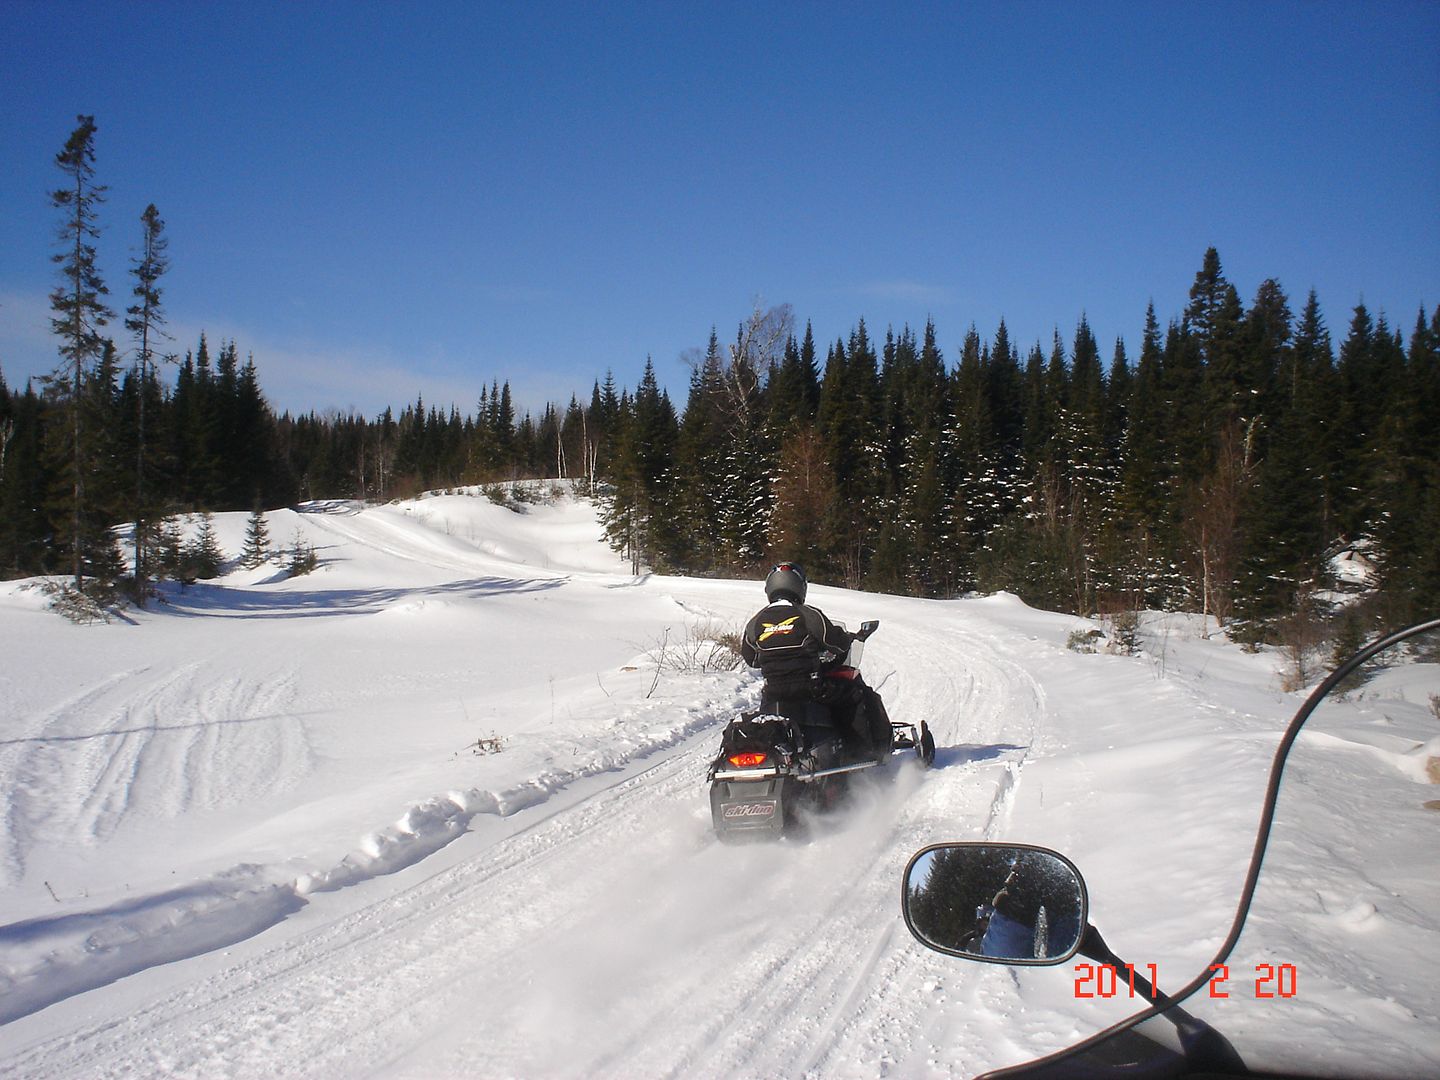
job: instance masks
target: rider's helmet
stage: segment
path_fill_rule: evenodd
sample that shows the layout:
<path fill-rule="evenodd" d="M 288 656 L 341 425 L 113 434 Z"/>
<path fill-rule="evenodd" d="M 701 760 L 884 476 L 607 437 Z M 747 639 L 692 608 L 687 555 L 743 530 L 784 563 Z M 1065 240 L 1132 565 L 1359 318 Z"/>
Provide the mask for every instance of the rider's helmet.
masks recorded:
<path fill-rule="evenodd" d="M 783 562 L 774 566 L 770 571 L 765 581 L 765 592 L 768 600 L 772 603 L 782 599 L 788 599 L 797 604 L 803 604 L 806 594 L 807 584 L 803 568 L 795 563 Z"/>

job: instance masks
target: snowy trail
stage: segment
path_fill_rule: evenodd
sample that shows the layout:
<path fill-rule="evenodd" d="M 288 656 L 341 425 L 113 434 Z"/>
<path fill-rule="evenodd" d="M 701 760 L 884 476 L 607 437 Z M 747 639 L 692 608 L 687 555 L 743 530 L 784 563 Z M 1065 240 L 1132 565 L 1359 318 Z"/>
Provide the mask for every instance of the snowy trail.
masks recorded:
<path fill-rule="evenodd" d="M 725 848 L 711 838 L 704 779 L 714 732 L 687 741 L 642 772 L 549 817 L 545 808 L 512 819 L 522 830 L 364 908 L 296 935 L 281 926 L 251 943 L 244 964 L 201 976 L 126 1016 L 34 1043 L 7 1063 L 26 1075 L 115 1076 L 139 1073 L 263 1075 L 285 1060 L 296 1075 L 356 1075 L 375 1062 L 375 1075 L 691 1076 L 833 1074 L 847 1062 L 861 1072 L 910 1057 L 915 1001 L 913 942 L 897 929 L 898 877 L 908 851 L 967 822 L 994 822 L 1014 783 L 1012 771 L 1043 725 L 1043 694 L 993 641 L 958 624 L 942 635 L 896 630 L 875 671 L 894 657 L 893 714 L 931 718 L 941 745 L 941 768 L 929 775 L 898 759 L 888 782 L 858 785 L 852 809 L 819 827 L 811 843 Z"/>
<path fill-rule="evenodd" d="M 749 675 L 662 667 L 706 634 L 736 629 L 760 603 L 756 582 L 634 576 L 603 544 L 592 506 L 568 499 L 512 513 L 473 492 L 379 507 L 344 506 L 276 512 L 275 535 L 301 534 L 323 552 L 315 575 L 291 579 L 272 565 L 167 594 L 166 602 L 110 628 L 69 627 L 27 586 L 0 586 L 0 900 L 0 1074 L 33 1077 L 207 1076 L 544 1077 L 956 1077 L 1015 1063 L 1062 1047 L 1133 1011 L 1134 1001 L 1078 1001 L 1072 970 L 972 965 L 925 950 L 905 932 L 899 909 L 900 871 L 913 851 L 934 841 L 987 839 L 1045 844 L 1067 852 L 1087 875 L 1091 919 L 1125 958 L 1157 964 L 1166 989 L 1203 968 L 1233 914 L 1269 753 L 1295 702 L 1278 688 L 1275 658 L 1204 635 L 1198 618 L 1151 616 L 1143 656 L 1076 653 L 1100 623 L 1033 610 L 1005 594 L 938 603 L 813 586 L 813 599 L 835 619 L 880 618 L 863 664 L 896 720 L 927 720 L 938 744 L 932 771 L 899 758 L 884 777 L 856 776 L 850 801 L 799 839 L 751 847 L 722 847 L 712 834 L 704 774 L 723 721 L 759 692 Z M 1431 1076 L 1440 966 L 1435 853 L 1412 839 L 1433 832 L 1435 671 L 1395 672 L 1307 745 L 1294 791 L 1327 837 L 1276 847 L 1277 917 L 1259 920 L 1260 956 L 1293 964 L 1319 997 L 1233 1024 L 1284 1062 L 1319 1021 L 1351 1054 Z M 217 518 L 223 545 L 238 551 L 246 515 Z M 1374 1028 L 1361 1040 L 1345 1030 L 1352 1016 Z"/>

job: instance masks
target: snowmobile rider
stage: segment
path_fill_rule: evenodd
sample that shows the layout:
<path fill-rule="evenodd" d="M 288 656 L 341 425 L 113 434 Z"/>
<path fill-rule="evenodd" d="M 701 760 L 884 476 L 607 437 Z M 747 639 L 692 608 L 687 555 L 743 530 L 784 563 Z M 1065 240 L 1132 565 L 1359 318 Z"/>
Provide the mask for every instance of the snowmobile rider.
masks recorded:
<path fill-rule="evenodd" d="M 768 706 L 774 703 L 817 702 L 828 708 L 829 716 L 849 749 L 861 757 L 885 757 L 890 751 L 892 734 L 889 719 L 878 693 L 864 682 L 856 670 L 845 666 L 854 636 L 831 622 L 818 608 L 804 604 L 808 585 L 803 570 L 797 563 L 781 562 L 771 569 L 764 583 L 768 605 L 748 621 L 739 651 L 747 666 L 759 668 L 765 680 L 762 701 Z"/>

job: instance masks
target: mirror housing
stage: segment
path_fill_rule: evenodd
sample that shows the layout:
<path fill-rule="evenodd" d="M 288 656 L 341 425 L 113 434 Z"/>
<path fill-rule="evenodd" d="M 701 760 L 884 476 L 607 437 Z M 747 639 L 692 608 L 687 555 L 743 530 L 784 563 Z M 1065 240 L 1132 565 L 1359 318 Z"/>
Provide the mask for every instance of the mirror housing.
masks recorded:
<path fill-rule="evenodd" d="M 878 620 L 868 620 L 861 623 L 858 631 L 855 636 L 856 640 L 864 641 L 877 630 L 880 624 Z"/>
<path fill-rule="evenodd" d="M 932 845 L 914 853 L 905 869 L 902 887 L 902 908 L 908 929 L 924 945 L 943 953 L 981 962 L 1044 966 L 1062 964 L 1078 952 L 1088 923 L 1088 898 L 1082 876 L 1068 859 L 1053 850 L 1027 845 L 969 842 Z"/>

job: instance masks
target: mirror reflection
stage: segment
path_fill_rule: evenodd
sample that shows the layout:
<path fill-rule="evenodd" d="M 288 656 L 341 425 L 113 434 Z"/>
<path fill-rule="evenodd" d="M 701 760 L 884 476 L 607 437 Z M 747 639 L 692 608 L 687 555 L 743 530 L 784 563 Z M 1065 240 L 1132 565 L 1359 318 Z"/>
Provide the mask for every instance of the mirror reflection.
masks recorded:
<path fill-rule="evenodd" d="M 917 853 L 907 869 L 904 884 L 903 910 L 911 931 L 923 944 L 944 952 L 997 963 L 1058 964 L 1070 958 L 1079 947 L 1086 921 L 1086 899 L 1082 879 L 1072 864 L 1057 853 L 1024 845 L 967 844 L 937 845 Z"/>

